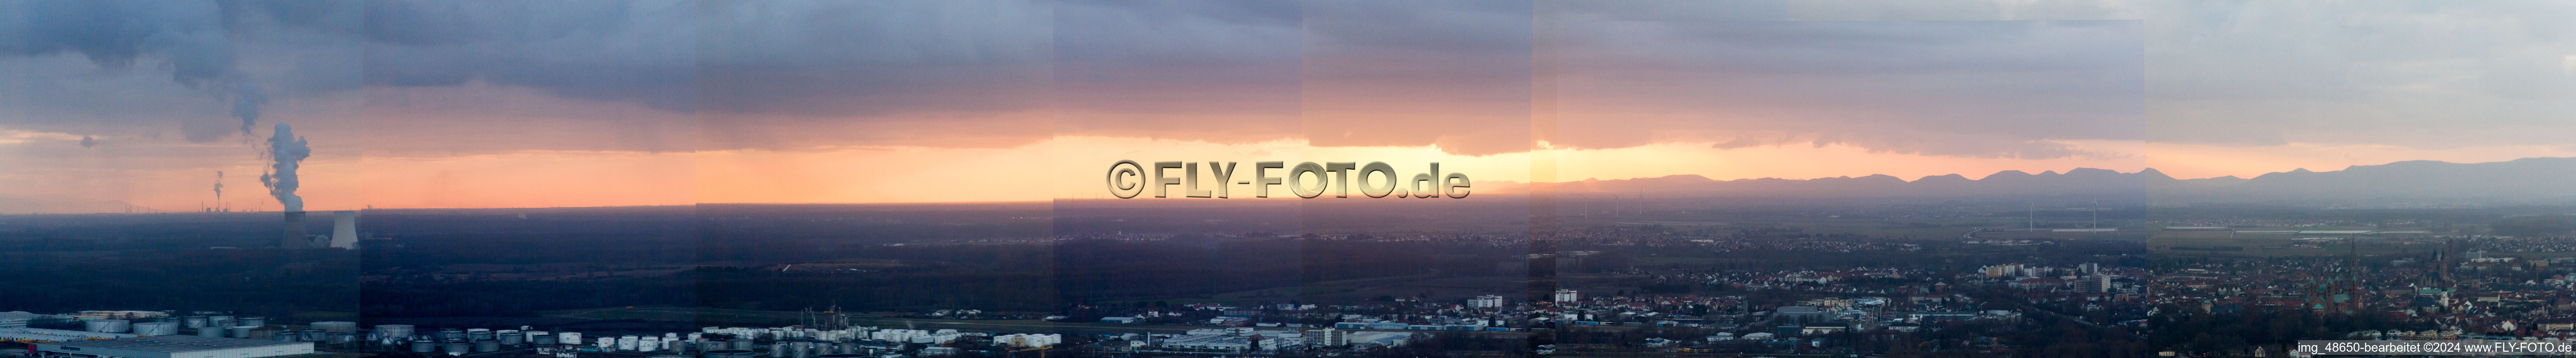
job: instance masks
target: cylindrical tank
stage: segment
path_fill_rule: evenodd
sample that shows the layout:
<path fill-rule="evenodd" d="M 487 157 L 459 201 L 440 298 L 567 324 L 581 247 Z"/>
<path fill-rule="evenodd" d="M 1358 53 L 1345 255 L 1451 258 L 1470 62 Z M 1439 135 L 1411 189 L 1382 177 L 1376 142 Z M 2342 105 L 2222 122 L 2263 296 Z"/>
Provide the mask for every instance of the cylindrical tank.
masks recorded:
<path fill-rule="evenodd" d="M 789 352 L 791 357 L 798 358 L 806 358 L 813 347 L 812 342 L 797 341 L 799 342 L 791 342 Z"/>
<path fill-rule="evenodd" d="M 225 333 L 225 328 L 209 327 L 204 327 L 202 328 L 197 328 L 197 336 L 206 337 L 223 337 Z"/>
<path fill-rule="evenodd" d="M 786 344 L 782 342 L 780 343 L 774 343 L 769 347 L 768 356 L 772 358 L 782 358 L 785 356 Z"/>
<path fill-rule="evenodd" d="M 473 350 L 476 352 L 494 352 L 499 350 L 501 344 L 496 340 L 486 339 L 484 340 L 477 340 L 473 341 Z"/>
<path fill-rule="evenodd" d="M 750 350 L 736 349 L 724 349 L 720 350 L 707 350 L 700 355 L 701 358 L 751 358 L 755 352 Z"/>
<path fill-rule="evenodd" d="M 97 320 L 84 321 L 84 327 L 86 331 L 108 333 L 123 333 L 130 330 L 131 321 L 119 319 L 101 319 Z"/>
<path fill-rule="evenodd" d="M 836 354 L 856 354 L 860 348 L 860 345 L 856 343 L 838 343 L 839 348 Z"/>
<path fill-rule="evenodd" d="M 412 325 L 392 324 L 380 325 L 375 326 L 376 331 L 380 337 L 394 337 L 409 338 L 415 331 L 416 327 Z"/>
<path fill-rule="evenodd" d="M 187 316 L 182 319 L 185 328 L 203 328 L 210 325 L 210 321 L 208 317 L 204 316 Z"/>
<path fill-rule="evenodd" d="M 133 334 L 150 336 L 169 335 L 176 335 L 181 324 L 174 322 L 145 322 L 132 324 Z"/>
<path fill-rule="evenodd" d="M 557 344 L 556 336 L 544 331 L 528 332 L 528 338 L 532 345 L 536 346 L 545 347 L 553 346 Z"/>
<path fill-rule="evenodd" d="M 615 340 L 616 348 L 621 351 L 635 351 L 639 342 L 639 337 L 634 335 L 626 335 L 620 337 Z"/>
<path fill-rule="evenodd" d="M 494 334 L 492 330 L 480 328 L 466 330 L 466 338 L 470 340 L 476 340 L 493 339 Z"/>
<path fill-rule="evenodd" d="M 231 321 L 236 321 L 236 317 L 232 316 L 210 316 L 210 322 Z"/>
<path fill-rule="evenodd" d="M 742 339 L 738 338 L 728 341 L 729 345 L 732 350 L 743 350 L 748 351 L 753 348 L 753 341 L 749 339 Z"/>
<path fill-rule="evenodd" d="M 322 321 L 320 322 L 311 322 L 310 328 L 315 329 L 319 329 L 329 333 L 355 333 L 357 330 L 357 322 L 335 321 Z"/>
<path fill-rule="evenodd" d="M 461 329 L 449 328 L 439 330 L 437 337 L 442 340 L 453 339 L 462 339 L 466 338 L 465 331 Z"/>
<path fill-rule="evenodd" d="M 425 340 L 414 340 L 410 341 L 411 345 L 411 351 L 423 353 L 438 351 L 439 347 L 438 341 L 423 339 Z"/>
<path fill-rule="evenodd" d="M 503 330 L 495 333 L 497 341 L 504 345 L 511 346 L 518 346 L 525 342 L 526 335 L 516 330 Z"/>
<path fill-rule="evenodd" d="M 657 351 L 661 350 L 661 343 L 659 337 L 649 336 L 643 336 L 638 338 L 636 351 Z"/>
<path fill-rule="evenodd" d="M 604 351 L 615 351 L 617 348 L 618 339 L 609 337 L 600 337 L 596 339 L 596 346 Z"/>
<path fill-rule="evenodd" d="M 259 327 L 255 326 L 235 326 L 229 328 L 229 332 L 227 336 L 233 338 L 242 338 L 247 339 L 251 337 L 251 331 Z"/>
<path fill-rule="evenodd" d="M 249 317 L 244 317 L 238 318 L 238 325 L 247 326 L 265 326 L 265 317 L 251 316 Z"/>
<path fill-rule="evenodd" d="M 444 351 L 453 355 L 459 355 L 470 352 L 471 343 L 461 338 L 459 339 L 448 339 L 444 341 Z"/>

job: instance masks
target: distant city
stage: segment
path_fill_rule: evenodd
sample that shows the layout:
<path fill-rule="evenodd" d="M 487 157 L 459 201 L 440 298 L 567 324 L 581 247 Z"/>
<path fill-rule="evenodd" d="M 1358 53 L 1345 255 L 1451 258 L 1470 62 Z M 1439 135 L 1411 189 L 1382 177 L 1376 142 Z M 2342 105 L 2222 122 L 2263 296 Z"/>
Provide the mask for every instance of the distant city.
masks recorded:
<path fill-rule="evenodd" d="M 1190 210 L 1120 203 L 897 205 L 733 205 L 682 207 L 359 211 L 327 223 L 334 233 L 278 242 L 276 223 L 318 227 L 326 223 L 277 221 L 275 212 L 17 216 L 5 220 L 12 261 L 57 264 L 9 266 L 23 289 L 91 293 L 12 301 L 20 311 L 0 315 L 0 333 L 47 358 L 220 356 L 258 358 L 312 354 L 775 357 L 1270 356 L 1484 356 L 1666 354 L 1713 355 L 2029 356 L 2285 355 L 2296 340 L 2576 339 L 2575 241 L 2564 240 L 2570 216 L 2520 214 L 2561 208 L 2437 209 L 2321 209 L 2258 205 L 2076 208 L 1965 202 L 1854 206 L 1732 205 L 1708 197 L 1559 204 L 1562 216 L 1545 240 L 1525 233 L 1428 230 L 1408 223 L 1340 220 L 1407 212 L 1451 212 L 1416 219 L 1454 228 L 1531 226 L 1532 220 L 1490 214 L 1528 207 L 1454 203 L 1417 207 L 1200 206 Z M 206 285 L 165 284 L 174 295 L 139 295 L 84 287 L 168 272 Z M 215 230 L 161 230 L 170 221 L 200 222 Z M 1243 230 L 1262 227 L 1298 227 L 1310 233 Z M 330 244 L 345 235 L 355 250 Z"/>
<path fill-rule="evenodd" d="M 2576 135 L 2576 1 L 2196 1 L 1222 0 L 0 0 L 0 358 L 2303 358 L 2391 353 L 2576 353 Z"/>

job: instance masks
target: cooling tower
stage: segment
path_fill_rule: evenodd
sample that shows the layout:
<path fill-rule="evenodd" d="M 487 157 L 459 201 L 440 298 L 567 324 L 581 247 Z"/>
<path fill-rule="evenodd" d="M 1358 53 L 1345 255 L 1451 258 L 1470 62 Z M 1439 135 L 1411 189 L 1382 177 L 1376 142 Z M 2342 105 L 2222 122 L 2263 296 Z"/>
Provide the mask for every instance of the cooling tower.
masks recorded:
<path fill-rule="evenodd" d="M 334 221 L 334 228 L 328 245 L 333 248 L 354 249 L 357 239 L 356 222 L 358 211 L 333 211 Z"/>
<path fill-rule="evenodd" d="M 301 249 L 309 247 L 309 239 L 304 222 L 306 212 L 298 211 L 288 211 L 283 213 L 285 226 L 280 248 L 288 249 Z"/>

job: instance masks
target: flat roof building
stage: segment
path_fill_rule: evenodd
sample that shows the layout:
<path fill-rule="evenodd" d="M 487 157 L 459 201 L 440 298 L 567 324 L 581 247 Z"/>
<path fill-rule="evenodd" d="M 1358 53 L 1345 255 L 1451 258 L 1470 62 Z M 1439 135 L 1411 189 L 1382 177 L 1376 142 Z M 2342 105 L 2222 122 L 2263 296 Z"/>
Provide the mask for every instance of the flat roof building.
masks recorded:
<path fill-rule="evenodd" d="M 0 339 L 26 341 L 76 341 L 102 339 L 131 338 L 138 336 L 130 334 L 81 331 L 33 328 L 0 328 Z"/>
<path fill-rule="evenodd" d="M 0 312 L 0 328 L 10 328 L 27 327 L 30 322 L 37 321 L 51 320 L 65 318 L 61 316 L 38 314 L 22 311 L 11 311 L 7 312 Z"/>
<path fill-rule="evenodd" d="M 260 340 L 176 335 L 146 337 L 38 343 L 34 347 L 39 358 L 89 358 L 112 357 L 135 358 L 258 358 L 302 355 L 315 353 L 314 342 L 284 342 Z"/>

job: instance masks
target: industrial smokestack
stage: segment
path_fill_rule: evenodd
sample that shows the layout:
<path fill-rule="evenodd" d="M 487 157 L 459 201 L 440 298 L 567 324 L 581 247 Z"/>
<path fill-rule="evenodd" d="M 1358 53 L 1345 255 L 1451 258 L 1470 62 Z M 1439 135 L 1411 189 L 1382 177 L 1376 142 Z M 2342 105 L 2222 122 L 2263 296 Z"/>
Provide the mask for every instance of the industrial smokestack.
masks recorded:
<path fill-rule="evenodd" d="M 305 211 L 286 211 L 284 215 L 285 230 L 280 247 L 284 249 L 299 249 L 308 248 L 310 240 L 303 222 L 306 215 Z"/>
<path fill-rule="evenodd" d="M 277 123 L 273 135 L 268 141 L 269 151 L 266 156 L 272 159 L 272 167 L 261 176 L 262 183 L 269 188 L 271 193 L 283 206 L 283 212 L 303 212 L 303 201 L 295 192 L 300 185 L 297 171 L 300 166 L 300 161 L 310 157 L 311 151 L 304 139 L 294 135 L 289 125 L 285 123 Z"/>
<path fill-rule="evenodd" d="M 329 247 L 355 250 L 356 234 L 356 227 L 357 211 L 344 210 L 342 211 L 334 211 L 334 229 L 329 243 Z"/>

